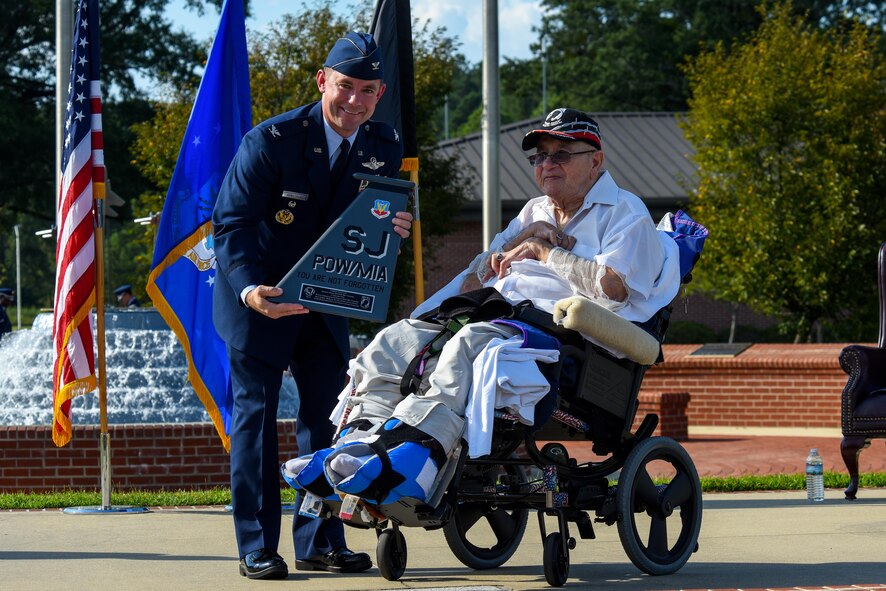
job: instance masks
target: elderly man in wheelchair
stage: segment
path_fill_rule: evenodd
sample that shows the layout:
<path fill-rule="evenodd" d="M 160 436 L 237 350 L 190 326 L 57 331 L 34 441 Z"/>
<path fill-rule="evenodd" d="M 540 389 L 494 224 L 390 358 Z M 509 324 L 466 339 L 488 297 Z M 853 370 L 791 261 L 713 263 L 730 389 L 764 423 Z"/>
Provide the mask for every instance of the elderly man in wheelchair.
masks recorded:
<path fill-rule="evenodd" d="M 283 476 L 293 487 L 309 491 L 302 510 L 319 512 L 322 498 L 334 505 L 344 497 L 341 512 L 350 515 L 357 500 L 383 521 L 386 507 L 403 500 L 436 507 L 460 457 L 478 458 L 502 452 L 491 431 L 495 417 L 507 416 L 517 423 L 536 427 L 554 413 L 561 372 L 567 364 L 560 351 L 577 350 L 583 360 L 584 339 L 598 354 L 646 367 L 659 359 L 663 309 L 673 300 L 700 247 L 675 240 L 704 229 L 679 213 L 662 221 L 672 226 L 657 230 L 640 198 L 619 188 L 604 167 L 601 133 L 595 121 L 584 112 L 558 108 L 523 139 L 523 150 L 536 150 L 528 159 L 543 196 L 528 201 L 518 216 L 493 241 L 489 250 L 477 256 L 469 267 L 405 319 L 386 328 L 350 363 L 349 383 L 332 418 L 341 426 L 333 446 L 283 464 Z M 469 561 L 465 563 L 480 568 L 486 563 Z"/>

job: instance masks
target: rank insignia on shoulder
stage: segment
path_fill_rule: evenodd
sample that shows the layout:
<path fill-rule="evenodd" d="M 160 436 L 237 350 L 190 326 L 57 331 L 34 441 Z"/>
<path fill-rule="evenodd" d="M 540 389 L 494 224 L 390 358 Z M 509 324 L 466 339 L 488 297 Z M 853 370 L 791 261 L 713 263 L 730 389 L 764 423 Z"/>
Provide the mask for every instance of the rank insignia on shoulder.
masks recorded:
<path fill-rule="evenodd" d="M 379 162 L 375 157 L 371 157 L 368 162 L 362 162 L 362 166 L 374 171 L 381 167 L 385 165 L 385 162 Z"/>
<path fill-rule="evenodd" d="M 390 215 L 390 201 L 380 199 L 376 199 L 374 203 L 373 209 L 371 211 L 372 215 L 379 219 L 384 219 Z"/>
<path fill-rule="evenodd" d="M 281 132 L 277 129 L 276 125 L 272 124 L 268 129 L 269 133 L 274 137 L 281 137 Z"/>
<path fill-rule="evenodd" d="M 291 211 L 284 209 L 276 212 L 275 218 L 277 222 L 284 225 L 288 225 L 292 223 L 294 217 Z"/>
<path fill-rule="evenodd" d="M 396 129 L 394 131 L 394 137 L 396 141 L 399 141 L 399 135 Z"/>

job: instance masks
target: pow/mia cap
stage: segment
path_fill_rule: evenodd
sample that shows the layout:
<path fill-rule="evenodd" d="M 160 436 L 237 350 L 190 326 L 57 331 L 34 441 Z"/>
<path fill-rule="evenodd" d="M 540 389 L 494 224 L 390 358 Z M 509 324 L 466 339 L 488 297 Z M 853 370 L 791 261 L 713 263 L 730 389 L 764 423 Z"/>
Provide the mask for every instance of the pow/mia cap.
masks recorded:
<path fill-rule="evenodd" d="M 362 80 L 372 80 L 383 79 L 384 72 L 381 52 L 372 36 L 366 33 L 349 32 L 343 37 L 338 39 L 330 51 L 324 65 L 345 75 Z"/>
<path fill-rule="evenodd" d="M 590 144 L 598 149 L 602 149 L 602 135 L 596 122 L 586 113 L 575 109 L 565 108 L 558 108 L 548 114 L 540 129 L 533 130 L 526 134 L 522 141 L 522 149 L 526 151 L 535 148 L 540 138 L 545 135 L 564 141 L 582 141 Z"/>

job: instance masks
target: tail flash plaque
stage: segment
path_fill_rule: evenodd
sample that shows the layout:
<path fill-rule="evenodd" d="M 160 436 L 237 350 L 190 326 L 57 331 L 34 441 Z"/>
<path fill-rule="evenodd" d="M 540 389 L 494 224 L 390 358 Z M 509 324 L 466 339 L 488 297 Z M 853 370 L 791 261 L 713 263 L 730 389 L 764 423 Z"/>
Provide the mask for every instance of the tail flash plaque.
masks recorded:
<path fill-rule="evenodd" d="M 393 212 L 404 210 L 415 183 L 358 173 L 356 177 L 366 186 L 340 217 L 293 267 L 276 286 L 283 289 L 283 295 L 272 299 L 278 302 L 299 303 L 311 310 L 365 320 L 380 322 L 386 319 L 400 239 L 394 232 L 391 217 Z"/>

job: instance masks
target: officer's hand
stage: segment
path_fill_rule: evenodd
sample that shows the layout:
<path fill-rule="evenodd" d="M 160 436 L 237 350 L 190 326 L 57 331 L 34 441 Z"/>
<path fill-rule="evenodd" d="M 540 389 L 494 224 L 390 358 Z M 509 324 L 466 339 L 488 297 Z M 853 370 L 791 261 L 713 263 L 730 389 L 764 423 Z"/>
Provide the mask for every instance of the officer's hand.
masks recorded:
<path fill-rule="evenodd" d="M 259 285 L 248 293 L 245 298 L 246 305 L 253 310 L 266 316 L 273 319 L 288 316 L 308 313 L 310 311 L 300 304 L 288 303 L 275 303 L 266 298 L 280 296 L 283 292 L 282 288 Z"/>
<path fill-rule="evenodd" d="M 403 239 L 410 237 L 410 231 L 412 224 L 413 217 L 411 213 L 406 211 L 395 212 L 395 216 L 392 221 L 394 227 L 394 231 Z"/>

